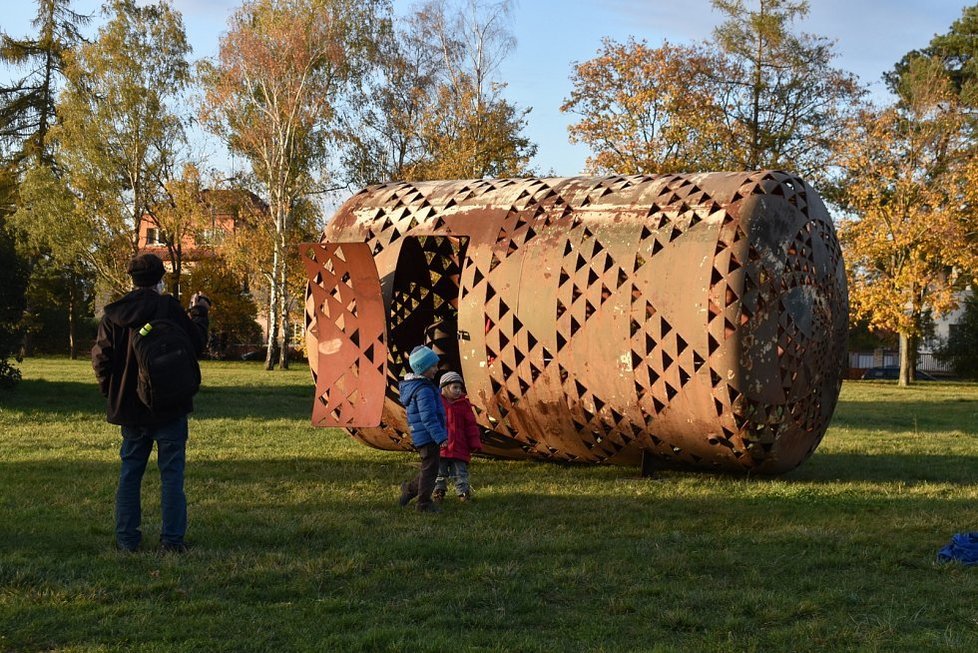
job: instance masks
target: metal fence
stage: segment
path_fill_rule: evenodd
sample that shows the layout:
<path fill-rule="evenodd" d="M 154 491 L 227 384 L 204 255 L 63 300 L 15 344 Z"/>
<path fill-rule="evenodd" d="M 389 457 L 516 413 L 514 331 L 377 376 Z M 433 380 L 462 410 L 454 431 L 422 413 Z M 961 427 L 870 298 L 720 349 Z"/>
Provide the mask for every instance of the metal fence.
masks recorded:
<path fill-rule="evenodd" d="M 851 370 L 863 370 L 875 367 L 899 367 L 899 351 L 878 350 L 870 352 L 849 351 L 849 364 Z M 923 371 L 930 372 L 953 373 L 953 366 L 951 362 L 939 360 L 933 353 L 918 353 L 916 368 Z"/>

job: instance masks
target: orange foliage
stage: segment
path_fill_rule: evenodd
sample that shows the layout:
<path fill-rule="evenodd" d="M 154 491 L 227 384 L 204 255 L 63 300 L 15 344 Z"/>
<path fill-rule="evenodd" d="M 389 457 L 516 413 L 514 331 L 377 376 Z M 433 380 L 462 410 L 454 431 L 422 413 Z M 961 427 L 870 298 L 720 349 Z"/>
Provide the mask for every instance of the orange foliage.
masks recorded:
<path fill-rule="evenodd" d="M 922 317 L 928 309 L 938 316 L 956 307 L 955 294 L 976 270 L 975 206 L 978 171 L 966 133 L 965 115 L 949 81 L 939 65 L 929 62 L 920 64 L 906 81 L 902 101 L 884 109 L 866 109 L 852 124 L 849 134 L 838 145 L 838 162 L 845 174 L 841 203 L 850 215 L 842 221 L 838 232 L 844 248 L 849 279 L 851 312 L 856 320 L 866 319 L 872 327 L 894 331 L 912 339 L 922 335 Z"/>
<path fill-rule="evenodd" d="M 581 120 L 569 127 L 571 141 L 588 144 L 594 153 L 587 161 L 587 171 L 595 173 L 649 174 L 715 168 L 719 163 L 718 143 L 730 141 L 720 135 L 726 129 L 721 108 L 715 100 L 720 94 L 715 77 L 708 72 L 723 65 L 715 56 L 697 48 L 665 44 L 658 48 L 649 48 L 646 42 L 630 39 L 624 45 L 605 38 L 596 58 L 576 65 L 572 77 L 574 89 L 560 109 L 579 115 Z"/>

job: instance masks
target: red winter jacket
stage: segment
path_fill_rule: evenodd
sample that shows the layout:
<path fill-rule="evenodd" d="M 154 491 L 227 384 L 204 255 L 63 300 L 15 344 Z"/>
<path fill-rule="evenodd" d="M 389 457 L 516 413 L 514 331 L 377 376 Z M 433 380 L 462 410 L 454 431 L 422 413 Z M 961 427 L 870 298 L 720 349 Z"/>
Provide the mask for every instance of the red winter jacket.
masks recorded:
<path fill-rule="evenodd" d="M 446 443 L 441 446 L 440 457 L 469 462 L 471 458 L 471 453 L 482 449 L 480 433 L 471 404 L 464 394 L 458 399 L 452 403 L 442 396 L 442 400 L 446 410 L 448 439 Z"/>

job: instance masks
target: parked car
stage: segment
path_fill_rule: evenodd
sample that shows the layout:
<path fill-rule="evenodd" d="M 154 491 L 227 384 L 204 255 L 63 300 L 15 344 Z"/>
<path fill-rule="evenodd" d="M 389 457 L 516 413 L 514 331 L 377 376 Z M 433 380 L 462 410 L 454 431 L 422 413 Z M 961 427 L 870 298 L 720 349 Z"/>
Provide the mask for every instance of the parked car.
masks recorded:
<path fill-rule="evenodd" d="M 246 361 L 265 361 L 266 357 L 266 348 L 263 347 L 246 353 L 241 356 L 241 360 Z M 289 348 L 289 361 L 306 362 L 306 358 L 302 348 L 291 346 Z M 278 350 L 277 346 L 273 352 L 273 360 L 278 361 Z"/>
<path fill-rule="evenodd" d="M 887 366 L 885 367 L 876 367 L 867 369 L 860 378 L 864 380 L 899 380 L 899 366 Z M 917 369 L 914 371 L 916 381 L 937 381 L 935 377 L 924 371 Z"/>

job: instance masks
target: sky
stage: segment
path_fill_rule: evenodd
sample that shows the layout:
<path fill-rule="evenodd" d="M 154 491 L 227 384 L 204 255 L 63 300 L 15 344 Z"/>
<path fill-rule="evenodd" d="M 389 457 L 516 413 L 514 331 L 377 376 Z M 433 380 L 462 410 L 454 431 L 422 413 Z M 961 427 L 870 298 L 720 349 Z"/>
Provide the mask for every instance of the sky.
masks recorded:
<path fill-rule="evenodd" d="M 558 110 L 571 91 L 570 75 L 574 63 L 594 58 L 605 36 L 621 42 L 631 36 L 657 47 L 665 40 L 678 45 L 707 40 L 721 19 L 708 0 L 515 0 L 510 25 L 518 44 L 500 68 L 500 79 L 508 84 L 504 96 L 521 108 L 531 108 L 525 133 L 539 148 L 532 164 L 539 175 L 573 176 L 583 171 L 588 153 L 586 146 L 568 143 L 567 127 L 575 118 Z M 838 56 L 833 65 L 856 74 L 878 100 L 886 100 L 886 92 L 880 77 L 909 51 L 925 47 L 935 34 L 946 32 L 968 3 L 961 0 L 810 0 L 809 16 L 795 26 L 802 31 L 835 40 Z M 182 15 L 195 58 L 216 55 L 219 36 L 225 32 L 227 18 L 239 4 L 239 0 L 173 0 L 172 4 Z M 15 38 L 31 34 L 29 23 L 36 9 L 33 1 L 6 2 L 0 28 Z M 76 0 L 72 8 L 82 13 L 95 13 L 101 2 Z M 406 0 L 393 0 L 398 13 L 405 13 L 413 3 Z"/>

